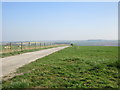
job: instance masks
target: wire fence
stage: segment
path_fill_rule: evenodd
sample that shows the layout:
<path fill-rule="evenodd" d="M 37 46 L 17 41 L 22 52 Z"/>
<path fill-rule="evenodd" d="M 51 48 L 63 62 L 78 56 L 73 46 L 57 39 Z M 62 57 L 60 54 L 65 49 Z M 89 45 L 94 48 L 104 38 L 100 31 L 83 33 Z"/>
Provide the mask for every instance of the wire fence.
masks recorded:
<path fill-rule="evenodd" d="M 61 44 L 57 44 L 50 42 L 10 42 L 8 43 L 2 43 L 2 46 L 1 44 L 0 48 L 2 48 L 1 54 L 2 53 L 7 53 L 12 52 L 21 51 L 33 49 L 45 48 L 59 45 Z"/>

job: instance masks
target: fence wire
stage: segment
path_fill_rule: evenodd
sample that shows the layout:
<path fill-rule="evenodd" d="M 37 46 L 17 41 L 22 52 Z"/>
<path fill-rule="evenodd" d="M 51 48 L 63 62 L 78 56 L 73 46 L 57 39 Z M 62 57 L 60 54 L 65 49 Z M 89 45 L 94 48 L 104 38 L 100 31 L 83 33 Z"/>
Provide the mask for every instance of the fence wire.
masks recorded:
<path fill-rule="evenodd" d="M 56 45 L 55 43 L 49 42 L 10 42 L 8 43 L 2 43 L 0 47 L 2 49 L 1 52 L 1 53 L 5 53 L 19 51 L 27 50 L 34 49 L 45 48 L 50 47 Z"/>

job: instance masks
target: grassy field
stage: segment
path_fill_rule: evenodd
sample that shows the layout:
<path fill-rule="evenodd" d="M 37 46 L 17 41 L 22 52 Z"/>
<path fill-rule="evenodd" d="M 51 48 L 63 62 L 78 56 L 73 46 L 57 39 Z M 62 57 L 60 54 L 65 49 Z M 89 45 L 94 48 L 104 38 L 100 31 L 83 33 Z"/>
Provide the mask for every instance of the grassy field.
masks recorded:
<path fill-rule="evenodd" d="M 118 60 L 118 47 L 110 46 L 73 46 L 57 52 L 31 63 L 20 68 L 19 68 L 16 73 L 18 75 L 14 77 L 13 78 L 6 81 L 3 81 L 3 88 L 118 88 L 119 83 L 118 82 L 119 77 L 118 74 L 118 69 L 120 69 L 119 63 Z"/>
<path fill-rule="evenodd" d="M 45 49 L 56 47 L 64 46 L 66 45 L 53 45 L 51 46 L 45 46 L 41 47 L 34 49 L 36 48 L 30 49 L 26 49 L 21 51 L 17 51 L 5 53 L 1 53 L 0 56 L 0 57 L 5 58 L 3 57 L 11 56 L 24 53 L 29 52 L 31 52 Z"/>

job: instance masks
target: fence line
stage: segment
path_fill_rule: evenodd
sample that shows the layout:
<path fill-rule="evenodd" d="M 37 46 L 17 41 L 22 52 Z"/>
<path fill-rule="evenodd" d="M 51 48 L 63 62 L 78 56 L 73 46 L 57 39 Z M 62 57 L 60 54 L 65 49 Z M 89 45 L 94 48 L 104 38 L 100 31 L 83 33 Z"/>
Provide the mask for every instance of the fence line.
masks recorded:
<path fill-rule="evenodd" d="M 46 48 L 46 47 L 49 47 L 54 45 L 58 45 L 59 44 L 51 43 L 51 42 L 9 42 L 9 43 L 4 43 L 2 44 L 2 53 L 7 53 L 7 52 L 23 51 L 23 50 L 29 50 L 29 49 L 39 49 L 39 48 Z M 59 45 L 60 45 L 60 44 Z"/>

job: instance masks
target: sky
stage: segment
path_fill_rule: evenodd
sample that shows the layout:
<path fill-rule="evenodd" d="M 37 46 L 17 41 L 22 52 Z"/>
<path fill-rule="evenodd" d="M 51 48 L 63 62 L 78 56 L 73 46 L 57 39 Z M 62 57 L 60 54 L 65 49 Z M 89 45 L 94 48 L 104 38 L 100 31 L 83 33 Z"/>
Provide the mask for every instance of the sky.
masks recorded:
<path fill-rule="evenodd" d="M 118 3 L 116 2 L 3 2 L 2 5 L 2 28 L 3 26 L 2 33 L 2 37 L 3 41 L 24 41 L 43 40 L 80 40 L 97 39 L 116 40 L 118 39 Z"/>

